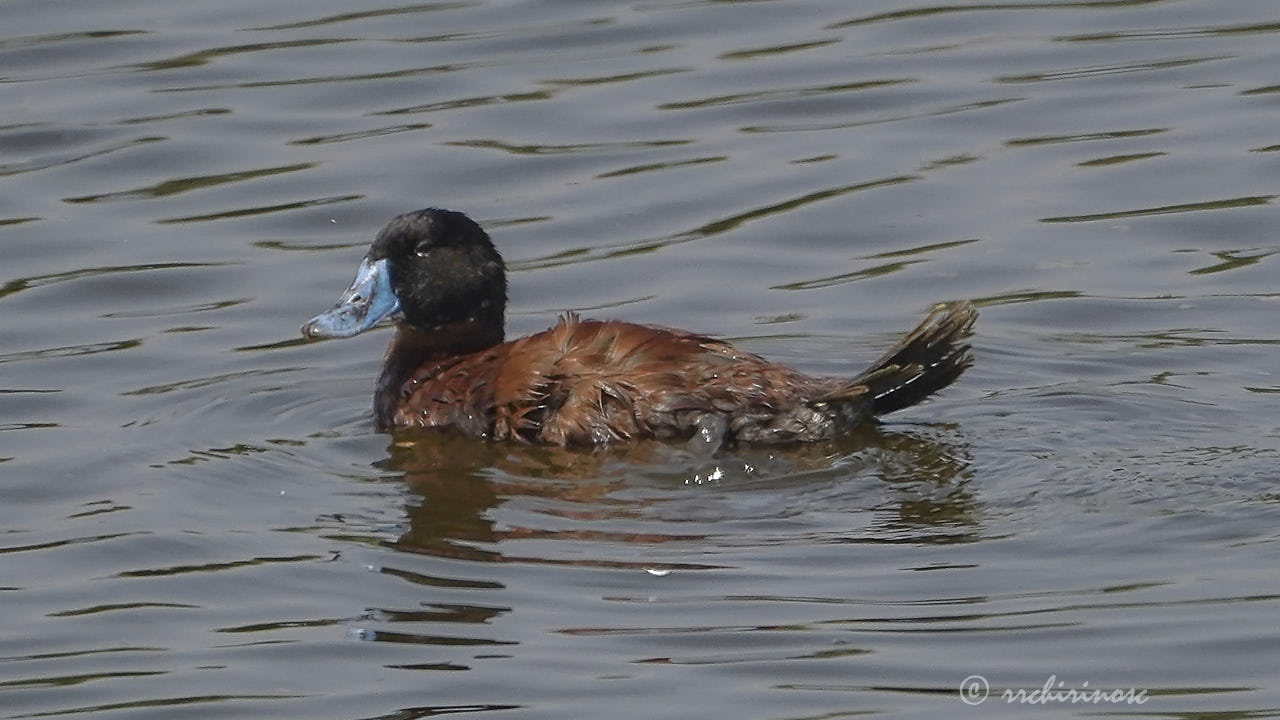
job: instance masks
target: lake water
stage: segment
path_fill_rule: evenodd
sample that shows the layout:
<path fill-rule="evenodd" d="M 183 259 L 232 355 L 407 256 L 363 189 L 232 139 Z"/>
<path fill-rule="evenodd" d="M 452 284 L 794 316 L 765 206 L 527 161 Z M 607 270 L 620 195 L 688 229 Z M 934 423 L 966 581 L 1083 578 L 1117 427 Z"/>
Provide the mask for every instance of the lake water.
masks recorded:
<path fill-rule="evenodd" d="M 1280 451 L 1277 196 L 1280 190 L 1280 12 L 1276 3 L 1151 0 L 934 5 L 908 0 L 545 2 L 443 0 L 406 4 L 10 0 L 0 13 L 0 717 L 410 719 L 464 713 L 507 718 L 1179 717 L 1280 718 Z M 661 444 L 596 455 L 373 430 L 369 405 L 387 329 L 346 341 L 303 342 L 298 325 L 336 300 L 373 234 L 392 215 L 430 205 L 465 210 L 488 228 L 513 268 L 509 336 L 545 329 L 561 311 L 695 329 L 816 374 L 853 375 L 938 302 L 970 297 L 981 307 L 973 368 L 938 398 L 837 443 L 778 451 L 738 448 L 705 462 Z M 1128 701 L 1071 702 L 1056 691 L 1132 690 Z"/>

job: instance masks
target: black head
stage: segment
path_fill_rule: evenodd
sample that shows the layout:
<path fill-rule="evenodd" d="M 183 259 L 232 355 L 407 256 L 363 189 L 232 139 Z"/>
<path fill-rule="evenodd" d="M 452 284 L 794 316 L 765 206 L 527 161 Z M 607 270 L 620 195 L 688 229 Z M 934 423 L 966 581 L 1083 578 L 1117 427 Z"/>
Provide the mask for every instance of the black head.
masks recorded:
<path fill-rule="evenodd" d="M 485 231 L 475 222 L 460 212 L 432 208 L 405 214 L 392 219 L 378 234 L 368 254 L 371 262 L 386 258 L 392 291 L 399 300 L 405 319 L 412 325 L 424 329 L 472 320 L 502 325 L 507 297 L 507 285 L 503 260 Z"/>
<path fill-rule="evenodd" d="M 378 234 L 360 266 L 357 276 L 334 309 L 311 320 L 302 330 L 306 336 L 349 336 L 371 328 L 379 319 L 400 311 L 408 324 L 423 331 L 465 324 L 491 328 L 501 332 L 507 296 L 505 268 L 502 258 L 483 229 L 463 213 L 431 208 L 394 217 Z"/>

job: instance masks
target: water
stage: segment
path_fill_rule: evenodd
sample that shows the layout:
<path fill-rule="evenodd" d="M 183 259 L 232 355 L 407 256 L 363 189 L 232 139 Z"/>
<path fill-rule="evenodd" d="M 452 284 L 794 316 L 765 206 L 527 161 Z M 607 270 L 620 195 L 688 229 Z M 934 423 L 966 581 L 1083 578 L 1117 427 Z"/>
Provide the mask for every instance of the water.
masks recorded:
<path fill-rule="evenodd" d="M 1092 714 L 1278 716 L 1277 470 L 1275 196 L 1280 193 L 1275 75 L 1280 17 L 1269 3 L 1141 2 L 939 5 L 886 2 L 431 3 L 360 8 L 333 3 L 64 3 L 27 0 L 4 4 L 0 70 L 0 718 L 419 718 L 463 712 L 508 717 L 1013 717 Z M 336 298 L 374 232 L 392 215 L 431 204 L 463 210 L 485 223 L 513 267 L 509 335 L 545 329 L 562 310 L 711 332 L 813 373 L 852 375 L 939 301 L 972 297 L 981 307 L 974 368 L 939 398 L 838 443 L 778 452 L 740 448 L 704 462 L 677 447 L 647 446 L 590 454 L 372 431 L 368 406 L 386 330 L 342 342 L 302 342 L 297 327 Z M 1008 703 L 1001 692 L 1050 688 L 1144 690 L 1146 703 Z M 962 680 L 983 676 L 992 696 L 975 709 L 960 698 Z"/>

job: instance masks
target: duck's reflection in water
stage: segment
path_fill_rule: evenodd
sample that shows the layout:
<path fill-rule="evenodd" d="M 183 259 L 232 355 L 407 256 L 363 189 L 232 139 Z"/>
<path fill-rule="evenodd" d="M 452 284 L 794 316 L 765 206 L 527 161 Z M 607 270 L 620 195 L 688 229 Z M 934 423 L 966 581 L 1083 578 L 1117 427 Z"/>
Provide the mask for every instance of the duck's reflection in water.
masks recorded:
<path fill-rule="evenodd" d="M 634 564 L 599 557 L 616 553 L 582 550 L 585 543 L 653 546 L 672 542 L 717 544 L 734 520 L 758 521 L 843 512 L 849 516 L 835 531 L 851 542 L 969 543 L 980 536 L 980 506 L 969 487 L 971 454 L 958 429 L 945 425 L 910 425 L 897 428 L 867 427 L 835 441 L 780 448 L 738 447 L 706 459 L 683 445 L 651 442 L 587 452 L 554 447 L 487 442 L 438 431 L 398 431 L 382 467 L 398 472 L 419 501 L 407 507 L 408 530 L 395 541 L 396 549 L 458 559 L 614 566 Z M 528 540 L 569 541 L 578 549 L 530 556 Z"/>

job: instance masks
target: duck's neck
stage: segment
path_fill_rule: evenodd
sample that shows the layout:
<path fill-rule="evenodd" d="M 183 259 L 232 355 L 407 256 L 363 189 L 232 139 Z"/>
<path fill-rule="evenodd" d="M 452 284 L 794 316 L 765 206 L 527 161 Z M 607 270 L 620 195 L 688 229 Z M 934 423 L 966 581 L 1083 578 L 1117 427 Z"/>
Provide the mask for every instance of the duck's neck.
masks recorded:
<path fill-rule="evenodd" d="M 424 365 L 431 362 L 480 351 L 504 342 L 503 324 L 494 325 L 475 322 L 466 322 L 429 329 L 418 328 L 402 321 L 398 326 L 396 333 L 387 349 L 382 372 L 378 381 L 375 396 L 375 419 L 380 430 L 391 426 L 397 407 L 402 399 L 402 385 Z"/>

